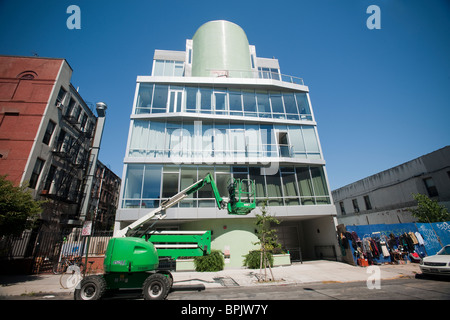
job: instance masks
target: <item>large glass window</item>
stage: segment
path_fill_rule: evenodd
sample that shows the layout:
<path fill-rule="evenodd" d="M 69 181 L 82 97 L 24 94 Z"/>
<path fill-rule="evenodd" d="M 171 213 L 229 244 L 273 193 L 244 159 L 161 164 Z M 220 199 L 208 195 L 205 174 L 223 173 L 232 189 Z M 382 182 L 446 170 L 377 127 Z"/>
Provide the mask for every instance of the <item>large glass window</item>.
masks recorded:
<path fill-rule="evenodd" d="M 137 97 L 135 114 L 152 113 L 177 112 L 183 111 L 190 112 L 197 112 L 209 114 L 229 114 L 235 116 L 261 117 L 268 118 L 278 118 L 294 120 L 312 120 L 311 111 L 306 93 L 293 93 L 259 90 L 255 92 L 254 90 L 237 90 L 230 88 L 209 87 L 169 86 L 160 84 L 144 83 L 140 83 Z M 158 70 L 158 63 L 156 63 L 155 70 Z M 184 103 L 186 108 L 181 109 Z M 178 64 L 174 62 L 175 68 Z"/>
<path fill-rule="evenodd" d="M 142 156 L 146 156 L 147 152 L 151 149 L 148 143 L 149 133 L 149 126 L 150 122 L 143 120 L 133 120 L 133 126 L 129 149 L 129 156 L 138 157 Z"/>
<path fill-rule="evenodd" d="M 280 173 L 279 171 L 275 174 L 266 176 L 267 189 L 267 193 L 269 200 L 269 205 L 272 206 L 279 206 L 283 205 L 283 196 L 281 184 Z"/>
<path fill-rule="evenodd" d="M 242 109 L 241 92 L 239 91 L 230 90 L 229 93 L 230 115 L 231 115 L 243 116 Z"/>
<path fill-rule="evenodd" d="M 185 88 L 186 92 L 186 112 L 196 112 L 197 107 L 196 106 L 197 96 L 198 88 L 196 87 L 187 87 Z"/>
<path fill-rule="evenodd" d="M 161 195 L 163 199 L 165 198 L 169 198 L 173 196 L 179 192 L 178 184 L 179 180 L 179 171 L 178 167 L 166 166 L 163 170 L 163 176 L 162 193 Z"/>
<path fill-rule="evenodd" d="M 170 122 L 135 119 L 133 122 L 128 157 L 147 157 L 151 158 L 160 157 L 185 157 L 182 162 L 186 163 L 200 157 L 216 161 L 226 161 L 228 157 L 278 157 L 297 158 L 320 159 L 321 155 L 314 126 L 306 126 L 290 125 L 286 126 L 255 124 L 233 124 L 218 122 L 208 122 L 207 124 L 190 122 Z"/>
<path fill-rule="evenodd" d="M 309 168 L 307 167 L 297 167 L 296 170 L 297 178 L 298 182 L 298 186 L 300 190 L 300 196 L 301 204 L 304 205 L 314 205 L 315 203 L 313 196 L 314 195 L 313 190 L 311 178 Z"/>
<path fill-rule="evenodd" d="M 323 167 L 283 167 L 275 174 L 263 175 L 260 167 L 252 166 L 238 166 L 234 167 L 226 166 L 187 166 L 167 165 L 163 167 L 159 165 L 141 164 L 128 164 L 126 172 L 122 208 L 154 208 L 159 206 L 161 199 L 166 199 L 185 189 L 204 177 L 209 173 L 213 174 L 220 196 L 228 197 L 228 186 L 232 177 L 240 179 L 250 179 L 255 181 L 255 193 L 257 205 L 260 206 L 264 200 L 269 199 L 269 206 L 316 205 L 331 204 Z M 207 185 L 195 193 L 184 199 L 178 206 L 191 208 L 200 207 L 216 207 L 216 201 L 211 186 Z"/>
<path fill-rule="evenodd" d="M 140 208 L 140 201 L 142 197 L 142 184 L 143 180 L 144 164 L 127 164 L 127 170 L 125 180 L 124 192 L 123 199 L 123 208 Z"/>
<path fill-rule="evenodd" d="M 215 114 L 224 114 L 228 113 L 226 111 L 227 108 L 226 103 L 227 96 L 226 91 L 226 89 L 215 89 L 214 93 L 215 107 Z"/>
<path fill-rule="evenodd" d="M 265 176 L 261 174 L 261 168 L 257 167 L 250 167 L 249 170 L 249 179 L 254 180 L 255 182 L 255 193 L 257 205 L 260 206 L 262 203 L 267 197 L 265 180 Z"/>
<path fill-rule="evenodd" d="M 285 116 L 282 99 L 281 97 L 281 93 L 277 92 L 271 92 L 270 94 L 270 98 L 272 109 L 274 119 L 275 118 L 285 118 Z"/>
<path fill-rule="evenodd" d="M 300 115 L 301 120 L 312 120 L 312 117 L 311 112 L 306 93 L 296 93 L 295 95 L 296 97 L 298 108 Z"/>
<path fill-rule="evenodd" d="M 164 153 L 165 139 L 165 122 L 150 122 L 150 129 L 148 138 L 147 157 L 162 157 Z"/>
<path fill-rule="evenodd" d="M 283 184 L 283 188 L 285 200 L 285 204 L 288 205 L 299 205 L 299 199 L 298 197 L 299 195 L 297 187 L 297 183 L 295 175 L 295 172 L 293 167 L 283 167 L 281 168 L 280 168 L 282 176 Z"/>
<path fill-rule="evenodd" d="M 211 112 L 211 99 L 212 89 L 208 88 L 200 88 L 201 99 L 200 110 L 201 113 L 205 113 L 210 114 Z"/>
<path fill-rule="evenodd" d="M 302 129 L 305 145 L 308 156 L 308 158 L 314 159 L 318 159 L 320 158 L 320 154 L 319 147 L 315 130 L 316 129 L 312 126 L 303 126 Z"/>
<path fill-rule="evenodd" d="M 155 89 L 153 99 L 152 113 L 165 113 L 167 110 L 168 89 L 168 85 L 155 85 Z"/>
<path fill-rule="evenodd" d="M 299 118 L 297 107 L 295 100 L 294 94 L 292 93 L 283 93 L 283 99 L 286 112 L 287 119 L 298 120 Z"/>
<path fill-rule="evenodd" d="M 254 117 L 257 116 L 256 112 L 257 110 L 256 105 L 255 92 L 252 90 L 243 90 L 242 93 L 243 96 L 244 114 L 246 116 Z"/>
<path fill-rule="evenodd" d="M 144 178 L 143 185 L 142 196 L 141 207 L 150 208 L 157 208 L 160 204 L 159 202 L 161 190 L 161 166 L 145 165 L 143 180 Z"/>
<path fill-rule="evenodd" d="M 269 97 L 267 93 L 268 92 L 257 92 L 256 95 L 257 100 L 258 112 L 259 117 L 262 117 L 267 118 L 271 117 L 271 114 L 269 102 Z"/>

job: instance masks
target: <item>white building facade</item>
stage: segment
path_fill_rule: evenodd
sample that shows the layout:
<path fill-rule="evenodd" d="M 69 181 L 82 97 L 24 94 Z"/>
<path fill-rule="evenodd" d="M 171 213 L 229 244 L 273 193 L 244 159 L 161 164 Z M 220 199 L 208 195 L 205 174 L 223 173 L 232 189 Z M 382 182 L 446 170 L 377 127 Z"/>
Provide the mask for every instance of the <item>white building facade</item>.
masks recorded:
<path fill-rule="evenodd" d="M 211 21 L 201 26 L 192 39 L 186 40 L 186 51 L 155 50 L 152 76 L 138 76 L 124 165 L 123 180 L 119 207 L 116 217 L 116 230 L 124 227 L 159 206 L 160 202 L 201 179 L 208 173 L 212 173 L 221 194 L 227 196 L 227 185 L 231 178 L 245 178 L 255 180 L 257 206 L 267 199 L 269 212 L 282 222 L 277 228 L 280 241 L 293 260 L 322 258 L 338 254 L 335 229 L 336 213 L 331 196 L 322 152 L 308 90 L 302 79 L 283 75 L 280 70 L 278 60 L 257 57 L 255 46 L 249 44 L 244 31 L 233 23 L 225 21 Z M 242 267 L 243 256 L 256 247 L 255 214 L 261 212 L 258 208 L 246 216 L 232 216 L 217 208 L 212 190 L 206 187 L 166 211 L 167 217 L 157 223 L 157 228 L 165 230 L 212 230 L 212 249 L 222 250 L 226 257 L 227 267 Z"/>

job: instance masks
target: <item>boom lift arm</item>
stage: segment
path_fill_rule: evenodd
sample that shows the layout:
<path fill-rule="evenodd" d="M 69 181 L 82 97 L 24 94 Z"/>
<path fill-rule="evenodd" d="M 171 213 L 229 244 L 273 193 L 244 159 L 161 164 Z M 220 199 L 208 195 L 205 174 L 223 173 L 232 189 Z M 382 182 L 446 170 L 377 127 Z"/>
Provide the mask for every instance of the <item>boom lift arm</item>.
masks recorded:
<path fill-rule="evenodd" d="M 159 214 L 158 220 L 165 218 L 165 210 L 175 205 L 180 202 L 185 198 L 209 184 L 211 185 L 212 189 L 218 208 L 221 209 L 227 208 L 229 214 L 246 215 L 257 206 L 256 205 L 254 194 L 254 182 L 246 179 L 233 179 L 233 181 L 228 188 L 230 193 L 230 198 L 221 197 L 216 184 L 211 174 L 209 172 L 204 178 L 191 185 L 170 198 L 162 202 L 160 206 L 116 233 L 115 237 L 119 237 L 134 236 L 143 226 L 146 223 Z M 248 184 L 245 189 L 247 191 L 244 191 L 244 185 Z M 245 197 L 240 197 L 242 193 Z M 246 198 L 245 201 L 241 198 Z"/>

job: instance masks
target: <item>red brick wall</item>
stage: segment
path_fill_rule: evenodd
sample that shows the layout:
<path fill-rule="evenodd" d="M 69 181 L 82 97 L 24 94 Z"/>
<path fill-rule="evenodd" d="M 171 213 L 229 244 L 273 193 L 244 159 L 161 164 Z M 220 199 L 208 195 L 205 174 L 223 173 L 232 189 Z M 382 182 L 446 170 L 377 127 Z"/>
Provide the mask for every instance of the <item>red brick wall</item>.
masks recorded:
<path fill-rule="evenodd" d="M 8 179 L 18 185 L 21 179 L 43 115 L 60 68 L 64 60 L 27 57 L 18 57 L 0 56 L 0 163 L 0 175 L 8 175 Z"/>

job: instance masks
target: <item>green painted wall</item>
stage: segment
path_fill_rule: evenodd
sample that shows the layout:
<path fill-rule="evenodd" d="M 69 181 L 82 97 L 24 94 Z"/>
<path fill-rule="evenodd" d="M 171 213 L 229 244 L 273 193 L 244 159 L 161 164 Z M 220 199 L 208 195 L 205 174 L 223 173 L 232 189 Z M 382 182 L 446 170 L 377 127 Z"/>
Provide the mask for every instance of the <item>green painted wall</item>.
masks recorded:
<path fill-rule="evenodd" d="M 206 22 L 196 32 L 193 37 L 192 75 L 195 77 L 207 77 L 211 76 L 211 70 L 229 70 L 229 77 L 251 77 L 251 63 L 248 39 L 242 28 L 235 24 L 224 20 Z"/>
<path fill-rule="evenodd" d="M 252 244 L 258 240 L 255 234 L 255 219 L 244 219 L 225 219 L 203 220 L 194 222 L 190 222 L 182 225 L 182 230 L 209 230 L 213 231 L 211 248 L 214 250 L 218 250 L 225 252 L 225 248 L 229 248 L 230 254 L 229 262 L 226 261 L 225 268 L 237 268 L 243 266 L 244 255 L 246 255 L 251 250 L 257 249 L 259 246 Z"/>

